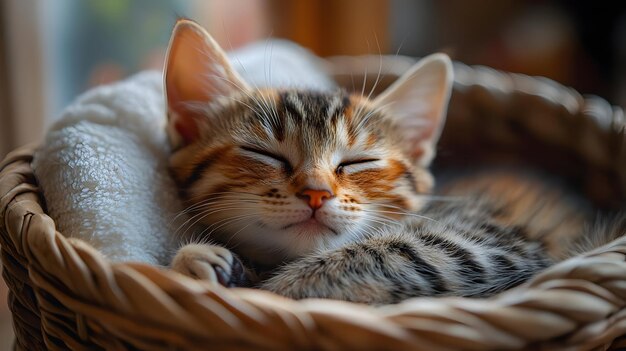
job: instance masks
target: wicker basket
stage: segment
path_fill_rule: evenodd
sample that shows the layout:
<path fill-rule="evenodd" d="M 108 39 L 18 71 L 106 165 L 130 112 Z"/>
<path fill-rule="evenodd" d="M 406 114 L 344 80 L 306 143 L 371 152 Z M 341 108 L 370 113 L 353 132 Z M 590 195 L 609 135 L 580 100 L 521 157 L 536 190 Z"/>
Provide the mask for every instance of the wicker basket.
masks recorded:
<path fill-rule="evenodd" d="M 69 240 L 55 230 L 55 222 L 48 216 L 30 165 L 33 150 L 31 146 L 14 151 L 0 165 L 0 239 L 4 278 L 10 288 L 9 303 L 13 316 L 17 349 L 33 350 L 48 349 L 136 349 L 169 350 L 177 349 L 274 350 L 322 349 L 397 350 L 492 350 L 496 349 L 591 350 L 626 347 L 626 301 L 626 236 L 594 252 L 558 264 L 523 285 L 490 299 L 420 298 L 380 308 L 327 300 L 292 301 L 266 292 L 246 289 L 227 289 L 191 280 L 161 268 L 137 263 L 112 264 L 92 248 Z M 436 168 L 465 166 L 480 162 L 526 162 L 557 173 L 579 188 L 602 208 L 623 208 L 626 197 L 626 149 L 623 112 L 598 98 L 583 98 L 575 92 L 547 80 L 500 73 L 487 69 L 456 65 L 457 80 Z M 358 76 L 369 60 L 338 58 L 331 62 L 338 81 L 350 86 L 345 77 Z M 403 69 L 404 59 L 386 59 L 381 88 Z"/>

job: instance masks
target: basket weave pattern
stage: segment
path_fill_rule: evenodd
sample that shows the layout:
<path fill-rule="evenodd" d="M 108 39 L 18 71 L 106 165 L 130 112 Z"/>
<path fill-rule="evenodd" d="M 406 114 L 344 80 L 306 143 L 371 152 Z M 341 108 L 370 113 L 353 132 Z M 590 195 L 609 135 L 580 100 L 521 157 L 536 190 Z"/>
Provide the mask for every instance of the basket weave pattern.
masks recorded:
<path fill-rule="evenodd" d="M 17 349 L 36 350 L 150 349 L 157 350 L 214 348 L 232 350 L 358 349 L 363 350 L 483 350 L 506 349 L 553 350 L 602 350 L 626 346 L 626 341 L 619 336 L 626 334 L 626 236 L 593 252 L 558 264 L 524 284 L 490 299 L 440 298 L 418 298 L 396 305 L 379 308 L 328 300 L 293 301 L 266 292 L 246 289 L 228 289 L 192 280 L 158 267 L 135 263 L 112 264 L 91 247 L 68 239 L 56 231 L 54 221 L 48 216 L 30 165 L 34 146 L 29 146 L 12 152 L 0 165 L 0 241 L 4 278 L 10 289 L 9 303 L 13 314 Z M 566 150 L 578 163 L 573 178 L 596 202 L 607 206 L 622 205 L 626 196 L 626 160 L 623 113 L 596 99 L 584 99 L 574 92 L 548 82 L 466 67 L 456 67 L 459 79 L 455 90 L 446 134 L 441 139 L 445 148 L 472 145 L 464 135 L 476 122 L 472 115 L 488 112 L 490 120 L 522 117 L 502 112 L 512 103 L 531 108 L 516 99 L 526 98 L 545 112 L 542 118 L 554 119 L 554 131 L 565 128 L 585 139 L 585 145 L 597 145 L 596 149 L 580 148 L 570 137 L 559 139 L 546 134 L 552 148 Z M 488 162 L 499 159 L 498 153 L 484 151 L 499 140 L 500 133 L 491 137 L 483 133 L 482 159 Z M 531 119 L 513 125 L 528 131 L 534 127 Z M 503 150 L 527 154 L 529 150 L 510 145 Z M 590 186 L 602 178 L 606 188 Z M 542 131 L 538 129 L 533 135 L 540 140 Z M 582 130 L 570 128 L 575 122 Z"/>

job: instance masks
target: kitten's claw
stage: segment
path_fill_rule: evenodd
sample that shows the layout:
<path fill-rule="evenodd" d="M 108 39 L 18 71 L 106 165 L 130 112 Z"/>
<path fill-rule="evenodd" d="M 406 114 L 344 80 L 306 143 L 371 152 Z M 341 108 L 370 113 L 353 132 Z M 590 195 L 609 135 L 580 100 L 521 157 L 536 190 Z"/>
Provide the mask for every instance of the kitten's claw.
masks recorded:
<path fill-rule="evenodd" d="M 205 280 L 217 283 L 227 287 L 244 286 L 246 281 L 245 273 L 241 262 L 227 249 L 219 246 L 199 244 L 190 244 L 181 248 L 173 259 L 171 266 L 173 270 L 190 277 L 197 279 Z"/>

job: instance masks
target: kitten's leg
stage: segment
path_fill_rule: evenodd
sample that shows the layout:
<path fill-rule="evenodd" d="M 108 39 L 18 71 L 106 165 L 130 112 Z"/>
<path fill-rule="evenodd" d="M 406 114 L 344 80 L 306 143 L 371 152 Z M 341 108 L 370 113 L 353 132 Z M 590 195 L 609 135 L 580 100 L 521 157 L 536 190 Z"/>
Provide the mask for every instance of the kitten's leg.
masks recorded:
<path fill-rule="evenodd" d="M 246 286 L 248 282 L 244 268 L 240 260 L 231 252 L 227 249 L 216 245 L 200 244 L 188 244 L 179 249 L 172 262 L 171 266 L 172 270 L 193 278 L 215 282 L 227 287 L 235 287 Z"/>
<path fill-rule="evenodd" d="M 416 242 L 399 237 L 377 237 L 330 251 L 308 256 L 285 265 L 276 275 L 261 283 L 260 288 L 285 296 L 296 299 L 311 297 L 336 299 L 371 304 L 383 304 L 396 303 L 410 297 L 432 295 L 445 292 L 444 275 L 416 254 Z"/>
<path fill-rule="evenodd" d="M 488 296 L 520 283 L 547 266 L 550 262 L 536 245 L 520 245 L 512 242 L 507 246 L 486 239 L 472 242 L 466 239 L 455 242 L 447 232 L 412 233 L 408 229 L 406 232 L 375 237 L 337 249 L 308 256 L 285 265 L 276 275 L 261 283 L 260 287 L 281 295 L 297 299 L 312 297 L 337 299 L 370 304 L 384 304 L 397 303 L 408 298 L 422 296 Z"/>

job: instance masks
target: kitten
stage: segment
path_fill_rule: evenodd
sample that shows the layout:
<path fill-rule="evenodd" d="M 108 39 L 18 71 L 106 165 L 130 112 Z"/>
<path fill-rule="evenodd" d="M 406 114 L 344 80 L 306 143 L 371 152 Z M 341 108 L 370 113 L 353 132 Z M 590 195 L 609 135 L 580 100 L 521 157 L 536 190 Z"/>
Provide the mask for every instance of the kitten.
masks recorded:
<path fill-rule="evenodd" d="M 204 224 L 212 244 L 188 244 L 180 249 L 171 263 L 174 270 L 194 278 L 212 280 L 228 286 L 241 286 L 251 279 L 254 285 L 292 298 L 319 297 L 374 304 L 395 303 L 410 297 L 451 295 L 485 297 L 521 283 L 539 271 L 570 254 L 570 244 L 583 235 L 582 228 L 588 219 L 586 207 L 541 177 L 504 170 L 458 177 L 442 189 L 443 198 L 430 197 L 435 181 L 428 170 L 444 120 L 453 80 L 452 66 L 448 56 L 436 54 L 423 59 L 375 99 L 339 91 L 252 88 L 234 71 L 221 48 L 202 28 L 190 21 L 180 20 L 175 27 L 167 57 L 165 80 L 169 121 L 168 130 L 174 151 L 169 164 L 194 222 Z M 626 221 L 613 231 L 622 230 Z"/>

